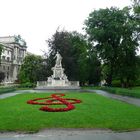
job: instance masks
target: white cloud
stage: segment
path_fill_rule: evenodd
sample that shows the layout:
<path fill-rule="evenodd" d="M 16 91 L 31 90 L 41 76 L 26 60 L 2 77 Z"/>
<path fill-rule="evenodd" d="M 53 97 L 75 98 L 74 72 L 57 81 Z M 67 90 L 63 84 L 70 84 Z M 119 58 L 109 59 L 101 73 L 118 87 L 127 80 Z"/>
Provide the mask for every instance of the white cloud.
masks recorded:
<path fill-rule="evenodd" d="M 1 22 L 0 25 L 0 36 L 16 35 L 19 34 L 26 40 L 28 47 L 28 51 L 33 52 L 31 53 L 41 54 L 41 50 L 47 50 L 47 45 L 45 41 L 46 40 L 52 36 L 55 32 L 58 26 L 63 27 L 67 30 L 71 31 L 76 30 L 80 32 L 82 29 L 84 21 L 90 12 L 94 10 L 94 9 L 110 7 L 112 6 L 123 7 L 131 4 L 131 0 L 77 0 L 0 0 L 0 6 L 1 4 L 0 13 Z"/>

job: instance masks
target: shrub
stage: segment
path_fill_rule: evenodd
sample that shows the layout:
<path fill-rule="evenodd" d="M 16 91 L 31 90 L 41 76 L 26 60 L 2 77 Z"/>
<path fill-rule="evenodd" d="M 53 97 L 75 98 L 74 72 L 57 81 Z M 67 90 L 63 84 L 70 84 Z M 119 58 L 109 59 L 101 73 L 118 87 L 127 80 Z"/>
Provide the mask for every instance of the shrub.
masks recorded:
<path fill-rule="evenodd" d="M 120 80 L 113 80 L 112 82 L 112 86 L 115 87 L 121 87 L 121 83 Z"/>
<path fill-rule="evenodd" d="M 10 92 L 15 91 L 15 88 L 11 87 L 6 87 L 8 88 L 0 88 L 0 94 L 6 93 Z"/>
<path fill-rule="evenodd" d="M 101 87 L 101 89 L 109 92 L 115 94 L 119 94 L 120 95 L 133 97 L 140 98 L 140 92 L 134 89 L 131 89 L 119 88 L 105 87 Z"/>
<path fill-rule="evenodd" d="M 140 79 L 139 79 L 135 81 L 135 86 L 140 86 Z"/>
<path fill-rule="evenodd" d="M 36 84 L 35 83 L 27 82 L 25 83 L 23 83 L 18 87 L 23 88 L 32 88 L 36 86 Z"/>

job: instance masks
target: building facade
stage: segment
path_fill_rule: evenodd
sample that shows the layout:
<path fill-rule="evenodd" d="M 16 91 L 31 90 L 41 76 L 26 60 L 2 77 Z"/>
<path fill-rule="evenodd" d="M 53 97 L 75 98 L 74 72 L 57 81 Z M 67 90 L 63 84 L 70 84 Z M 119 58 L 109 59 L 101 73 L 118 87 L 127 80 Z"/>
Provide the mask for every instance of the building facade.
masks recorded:
<path fill-rule="evenodd" d="M 2 55 L 1 56 L 1 60 L 0 71 L 5 73 L 5 80 L 4 78 L 3 83 L 13 83 L 18 79 L 17 75 L 18 77 L 19 70 L 24 58 L 26 55 L 26 48 L 27 50 L 26 42 L 19 36 L 8 36 L 6 37 L 0 37 L 0 43 L 3 47 Z"/>

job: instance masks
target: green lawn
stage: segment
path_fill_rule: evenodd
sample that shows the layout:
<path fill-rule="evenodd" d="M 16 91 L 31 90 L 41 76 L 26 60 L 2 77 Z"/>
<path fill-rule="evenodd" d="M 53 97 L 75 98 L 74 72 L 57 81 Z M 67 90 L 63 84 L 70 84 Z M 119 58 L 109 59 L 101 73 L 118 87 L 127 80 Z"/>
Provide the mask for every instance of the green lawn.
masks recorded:
<path fill-rule="evenodd" d="M 74 98 L 82 100 L 82 103 L 78 104 L 75 104 L 76 108 L 74 110 L 66 112 L 43 112 L 38 109 L 42 106 L 38 105 L 31 105 L 26 103 L 27 100 L 36 98 L 49 96 L 51 94 L 38 93 L 40 94 L 34 93 L 36 94 L 22 94 L 0 100 L 0 131 L 16 131 L 35 132 L 41 129 L 48 128 L 99 128 L 117 130 L 115 131 L 134 130 L 140 128 L 140 108 L 133 105 L 131 105 L 118 101 L 110 99 L 93 93 L 68 93 L 63 97 L 66 98 Z"/>

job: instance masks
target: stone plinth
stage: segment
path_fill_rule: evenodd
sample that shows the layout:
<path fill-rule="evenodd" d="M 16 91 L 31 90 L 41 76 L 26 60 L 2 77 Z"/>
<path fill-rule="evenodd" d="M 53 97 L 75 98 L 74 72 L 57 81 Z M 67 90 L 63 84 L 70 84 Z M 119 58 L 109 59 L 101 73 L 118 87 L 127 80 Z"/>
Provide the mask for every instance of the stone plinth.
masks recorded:
<path fill-rule="evenodd" d="M 37 83 L 37 87 L 34 89 L 49 89 L 47 90 L 51 89 L 55 89 L 53 90 L 58 89 L 80 89 L 79 82 L 77 81 L 69 81 L 66 86 L 66 82 L 65 84 L 63 80 L 63 82 L 59 80 L 55 80 L 54 82 L 53 80 L 53 84 L 49 83 L 46 81 L 38 81 Z"/>

